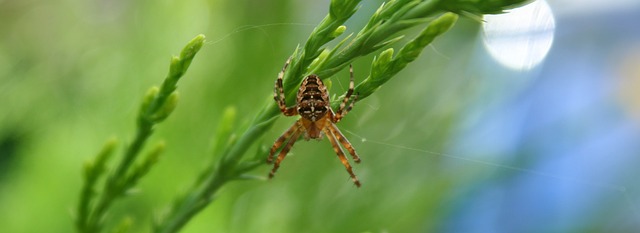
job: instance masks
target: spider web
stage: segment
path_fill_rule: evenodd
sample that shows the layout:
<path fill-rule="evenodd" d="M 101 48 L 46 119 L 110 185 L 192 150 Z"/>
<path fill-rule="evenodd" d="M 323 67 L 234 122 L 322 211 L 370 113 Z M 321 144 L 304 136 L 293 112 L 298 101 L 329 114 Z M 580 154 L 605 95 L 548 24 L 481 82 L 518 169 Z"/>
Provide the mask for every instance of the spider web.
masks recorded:
<path fill-rule="evenodd" d="M 234 29 L 230 32 L 222 36 L 217 39 L 205 42 L 206 45 L 215 45 L 220 43 L 224 41 L 237 34 L 253 30 L 256 30 L 262 33 L 269 44 L 273 52 L 277 51 L 276 47 L 269 33 L 265 28 L 287 26 L 291 26 L 310 27 L 312 28 L 316 26 L 315 24 L 295 23 L 269 23 L 271 24 L 250 25 L 246 25 L 240 26 Z"/>
<path fill-rule="evenodd" d="M 613 182 L 603 182 L 595 180 L 590 180 L 573 177 L 557 175 L 558 174 L 523 167 L 513 166 L 508 164 L 451 154 L 398 144 L 391 143 L 380 140 L 375 140 L 367 138 L 350 130 L 344 129 L 343 130 L 360 141 L 363 145 L 370 144 L 386 147 L 403 151 L 409 151 L 436 157 L 441 157 L 476 165 L 495 168 L 505 170 L 513 171 L 519 174 L 525 174 L 543 178 L 585 187 L 602 190 L 612 193 L 619 196 L 632 214 L 635 219 L 640 219 L 640 211 L 638 207 L 631 197 L 632 197 L 627 186 Z"/>
<path fill-rule="evenodd" d="M 400 144 L 388 142 L 388 138 L 383 140 L 366 138 L 360 134 L 341 127 L 343 131 L 358 139 L 362 145 L 375 145 L 402 151 L 411 151 L 419 154 L 445 158 L 478 166 L 495 168 L 500 170 L 511 171 L 517 174 L 524 174 L 549 180 L 566 183 L 592 189 L 601 190 L 617 195 L 627 207 L 635 219 L 640 219 L 640 210 L 637 204 L 633 201 L 632 196 L 627 185 L 615 182 L 606 182 L 592 179 L 578 178 L 571 176 L 566 176 L 531 168 L 515 166 L 505 163 L 497 162 L 487 159 L 482 159 L 474 158 L 453 153 L 446 153 Z M 276 51 L 276 47 L 271 39 L 271 36 L 265 28 L 284 26 L 288 26 L 315 27 L 315 24 L 295 23 L 270 23 L 272 24 L 250 25 L 245 25 L 236 28 L 229 33 L 222 36 L 215 40 L 205 42 L 208 45 L 216 45 L 230 38 L 236 34 L 253 30 L 258 30 L 264 35 L 274 52 Z M 430 48 L 439 56 L 447 60 L 451 59 L 443 53 L 437 50 L 436 46 L 430 45 Z M 374 111 L 378 111 L 379 107 L 361 101 L 358 105 L 367 107 Z M 342 82 L 341 78 L 334 78 L 341 90 L 346 90 Z M 358 73 L 367 72 L 355 70 L 356 77 L 359 77 Z M 331 92 L 334 97 L 336 91 Z M 356 113 L 350 113 L 354 115 L 359 115 Z"/>

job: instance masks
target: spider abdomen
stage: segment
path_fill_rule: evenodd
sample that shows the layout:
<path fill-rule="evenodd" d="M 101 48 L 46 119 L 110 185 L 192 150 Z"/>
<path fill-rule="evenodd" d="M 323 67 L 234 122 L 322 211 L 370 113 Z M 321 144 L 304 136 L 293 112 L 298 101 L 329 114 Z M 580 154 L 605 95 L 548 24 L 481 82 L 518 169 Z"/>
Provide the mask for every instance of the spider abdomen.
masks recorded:
<path fill-rule="evenodd" d="M 329 104 L 329 100 L 326 88 L 320 78 L 315 75 L 308 75 L 303 81 L 298 92 L 297 99 L 297 110 L 300 115 L 304 118 L 314 122 L 322 118 L 327 113 Z"/>

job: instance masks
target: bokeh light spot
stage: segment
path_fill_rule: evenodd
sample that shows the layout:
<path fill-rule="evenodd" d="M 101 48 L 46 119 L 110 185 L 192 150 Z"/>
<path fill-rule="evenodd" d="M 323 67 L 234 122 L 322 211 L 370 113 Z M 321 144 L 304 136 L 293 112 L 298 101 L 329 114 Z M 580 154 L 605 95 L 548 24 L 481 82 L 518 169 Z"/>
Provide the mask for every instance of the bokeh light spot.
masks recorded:
<path fill-rule="evenodd" d="M 546 1 L 542 0 L 538 0 L 525 6 L 510 11 L 504 14 L 484 16 L 485 22 L 483 26 L 484 36 L 484 44 L 487 49 L 494 59 L 507 67 L 518 70 L 528 70 L 534 67 L 544 60 L 551 47 L 553 41 L 555 29 L 555 21 L 550 8 Z"/>

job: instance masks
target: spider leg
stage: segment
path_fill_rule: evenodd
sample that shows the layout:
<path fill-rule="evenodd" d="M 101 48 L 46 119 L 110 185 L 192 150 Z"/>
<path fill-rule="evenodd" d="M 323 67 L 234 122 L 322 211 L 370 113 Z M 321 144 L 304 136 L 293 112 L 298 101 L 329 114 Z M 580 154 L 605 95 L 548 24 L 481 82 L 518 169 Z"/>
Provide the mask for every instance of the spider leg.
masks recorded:
<path fill-rule="evenodd" d="M 332 120 L 335 123 L 339 122 L 352 108 L 354 104 L 357 100 L 357 93 L 354 97 L 352 102 L 348 105 L 347 104 L 349 101 L 354 91 L 354 81 L 353 68 L 351 64 L 350 67 L 350 79 L 349 88 L 337 112 L 334 116 Z"/>
<path fill-rule="evenodd" d="M 354 183 L 357 187 L 360 187 L 361 185 L 355 174 L 353 172 L 352 168 L 347 159 L 344 153 L 340 147 L 339 146 L 334 135 L 332 134 L 331 130 L 325 128 L 325 133 L 327 137 L 330 141 L 334 150 L 350 175 Z"/>
<path fill-rule="evenodd" d="M 278 78 L 275 83 L 274 94 L 274 99 L 277 103 L 282 113 L 286 116 L 292 116 L 297 114 L 296 108 L 294 107 L 287 108 L 286 105 L 285 96 L 283 88 L 283 78 L 285 71 L 290 63 L 291 59 L 291 57 L 289 57 L 278 76 Z"/>
<path fill-rule="evenodd" d="M 300 136 L 303 131 L 298 128 L 294 131 L 294 132 L 292 137 L 289 140 L 285 146 L 280 152 L 269 175 L 269 179 L 273 178 L 273 177 L 275 173 L 278 169 L 282 161 Z"/>
<path fill-rule="evenodd" d="M 338 140 L 342 145 L 351 155 L 355 163 L 360 163 L 361 161 L 360 157 L 357 154 L 355 150 L 352 145 L 336 126 L 335 124 L 329 122 L 327 126 L 332 133 Z"/>
<path fill-rule="evenodd" d="M 296 122 L 275 141 L 270 151 L 270 153 L 267 159 L 267 163 L 271 164 L 273 162 L 273 158 L 275 153 L 282 145 L 285 141 L 291 137 L 291 135 L 298 131 L 300 128 L 300 126 L 298 122 Z"/>

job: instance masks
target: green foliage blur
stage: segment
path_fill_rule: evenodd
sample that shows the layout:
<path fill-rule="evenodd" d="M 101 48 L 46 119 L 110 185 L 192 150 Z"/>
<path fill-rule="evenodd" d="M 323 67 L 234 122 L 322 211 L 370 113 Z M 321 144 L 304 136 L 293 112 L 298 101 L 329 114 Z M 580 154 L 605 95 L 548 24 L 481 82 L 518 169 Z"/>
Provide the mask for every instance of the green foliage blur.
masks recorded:
<path fill-rule="evenodd" d="M 152 217 L 170 205 L 173 199 L 191 185 L 200 170 L 211 160 L 211 149 L 217 124 L 225 107 L 234 106 L 238 113 L 236 133 L 240 132 L 265 103 L 272 100 L 273 83 L 284 62 L 327 12 L 329 1 L 244 0 L 240 1 L 156 1 L 0 0 L 0 232 L 72 232 L 75 205 L 80 191 L 82 163 L 97 153 L 107 139 L 117 135 L 120 149 L 133 138 L 138 103 L 150 86 L 159 84 L 167 72 L 169 60 L 188 40 L 201 33 L 207 36 L 207 42 L 179 84 L 180 101 L 172 116 L 159 126 L 150 142 L 166 141 L 166 149 L 155 168 L 139 184 L 139 189 L 133 196 L 116 203 L 108 219 L 116 225 L 127 215 L 134 222 L 132 232 L 147 231 Z M 188 224 L 182 232 L 427 232 L 438 228 L 439 221 L 449 215 L 455 194 L 451 187 L 468 184 L 477 175 L 478 164 L 460 164 L 452 171 L 437 154 L 409 149 L 402 146 L 437 152 L 448 146 L 452 131 L 470 94 L 474 91 L 472 76 L 466 75 L 477 41 L 478 22 L 462 18 L 452 30 L 436 40 L 418 59 L 366 100 L 357 103 L 352 112 L 338 125 L 353 144 L 364 162 L 353 167 L 364 186 L 357 190 L 327 140 L 297 143 L 272 181 L 238 181 L 224 187 L 216 201 Z M 363 1 L 361 9 L 347 24 L 347 34 L 362 27 L 382 1 Z M 261 146 L 268 146 L 297 119 L 282 117 L 263 139 Z M 330 93 L 337 95 L 343 94 L 348 85 L 348 72 L 344 70 L 332 78 Z M 357 60 L 353 65 L 357 83 L 368 75 L 372 56 Z M 252 173 L 265 177 L 270 167 L 265 165 Z"/>

